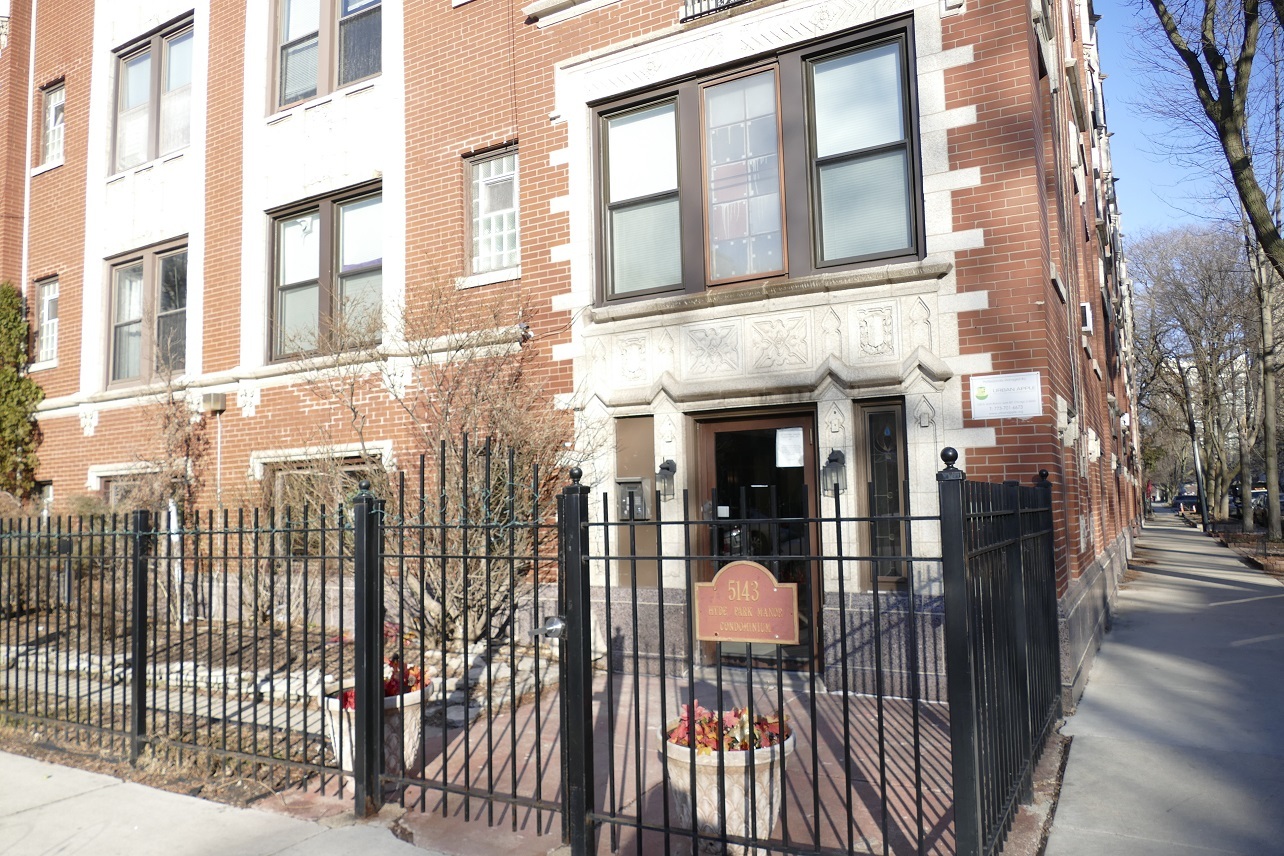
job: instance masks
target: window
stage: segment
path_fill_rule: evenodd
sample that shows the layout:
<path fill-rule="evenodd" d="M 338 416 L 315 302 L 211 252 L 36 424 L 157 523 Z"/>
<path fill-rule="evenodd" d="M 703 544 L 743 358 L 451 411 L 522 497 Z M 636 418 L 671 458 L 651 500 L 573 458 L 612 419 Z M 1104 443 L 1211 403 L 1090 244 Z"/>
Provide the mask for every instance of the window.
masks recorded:
<path fill-rule="evenodd" d="M 471 195 L 471 273 L 477 274 L 515 268 L 520 261 L 517 184 L 517 151 L 508 150 L 501 153 L 468 160 Z"/>
<path fill-rule="evenodd" d="M 37 283 L 37 298 L 38 302 L 37 315 L 37 362 L 47 362 L 55 360 L 57 356 L 59 280 L 54 278 Z"/>
<path fill-rule="evenodd" d="M 381 70 L 381 0 L 280 0 L 278 72 L 279 79 L 278 106 L 284 107 L 379 74 Z"/>
<path fill-rule="evenodd" d="M 381 195 L 368 193 L 328 199 L 278 215 L 274 220 L 275 270 L 272 348 L 273 358 L 298 356 L 326 348 L 344 349 L 378 340 L 382 324 L 382 234 Z"/>
<path fill-rule="evenodd" d="M 42 165 L 52 165 L 63 162 L 64 140 L 64 121 L 65 87 L 61 84 L 48 87 L 43 91 L 42 122 Z"/>
<path fill-rule="evenodd" d="M 151 35 L 118 53 L 114 157 L 114 172 L 123 171 L 184 147 L 189 144 L 193 37 L 191 22 L 187 20 Z"/>
<path fill-rule="evenodd" d="M 115 263 L 111 266 L 110 305 L 110 382 L 115 383 L 145 382 L 179 374 L 185 366 L 187 282 L 187 248 L 171 246 L 145 251 L 141 256 Z"/>
<path fill-rule="evenodd" d="M 602 210 L 600 232 L 606 300 L 674 291 L 698 291 L 707 287 L 777 276 L 804 276 L 850 265 L 921 257 L 923 244 L 921 193 L 913 124 L 912 45 L 904 27 L 887 27 L 860 40 L 837 40 L 780 53 L 733 72 L 677 83 L 646 97 L 599 106 Z"/>

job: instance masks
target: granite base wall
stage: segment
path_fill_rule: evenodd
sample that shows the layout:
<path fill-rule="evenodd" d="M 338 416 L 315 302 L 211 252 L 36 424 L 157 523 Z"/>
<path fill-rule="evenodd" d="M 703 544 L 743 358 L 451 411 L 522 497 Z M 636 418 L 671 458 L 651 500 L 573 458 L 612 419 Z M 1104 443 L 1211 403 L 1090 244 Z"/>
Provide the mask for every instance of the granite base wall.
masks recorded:
<path fill-rule="evenodd" d="M 1072 581 L 1058 603 L 1061 654 L 1062 702 L 1066 713 L 1072 711 L 1083 692 L 1092 663 L 1104 637 L 1112 625 L 1119 585 L 1133 551 L 1133 531 L 1126 527 L 1115 541 L 1104 550 L 1082 575 Z"/>

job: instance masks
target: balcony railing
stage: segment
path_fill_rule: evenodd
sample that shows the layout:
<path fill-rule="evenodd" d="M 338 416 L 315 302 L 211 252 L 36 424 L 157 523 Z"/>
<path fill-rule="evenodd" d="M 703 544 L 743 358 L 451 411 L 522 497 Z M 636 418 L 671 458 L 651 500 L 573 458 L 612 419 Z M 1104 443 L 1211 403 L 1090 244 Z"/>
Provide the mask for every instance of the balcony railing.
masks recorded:
<path fill-rule="evenodd" d="M 684 0 L 682 16 L 680 20 L 684 22 L 710 14 L 728 8 L 748 2 L 748 0 Z"/>

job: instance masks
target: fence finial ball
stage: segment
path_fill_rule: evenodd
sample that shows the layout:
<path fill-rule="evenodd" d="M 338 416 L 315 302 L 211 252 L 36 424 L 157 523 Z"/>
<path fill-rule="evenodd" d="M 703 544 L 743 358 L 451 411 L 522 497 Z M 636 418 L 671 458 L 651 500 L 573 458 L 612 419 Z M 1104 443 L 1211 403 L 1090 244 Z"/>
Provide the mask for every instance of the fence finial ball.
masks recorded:
<path fill-rule="evenodd" d="M 948 468 L 953 468 L 959 456 L 957 450 L 952 447 L 945 447 L 939 455 Z"/>
<path fill-rule="evenodd" d="M 582 469 L 578 467 L 572 467 L 570 471 L 570 476 L 572 483 L 578 485 L 580 482 L 583 475 Z"/>
<path fill-rule="evenodd" d="M 1049 471 L 1046 469 L 1040 469 L 1038 473 L 1040 481 L 1047 481 L 1049 477 Z"/>
<path fill-rule="evenodd" d="M 371 488 L 371 482 L 368 480 L 361 480 L 358 486 L 359 490 L 363 492 L 369 492 Z"/>

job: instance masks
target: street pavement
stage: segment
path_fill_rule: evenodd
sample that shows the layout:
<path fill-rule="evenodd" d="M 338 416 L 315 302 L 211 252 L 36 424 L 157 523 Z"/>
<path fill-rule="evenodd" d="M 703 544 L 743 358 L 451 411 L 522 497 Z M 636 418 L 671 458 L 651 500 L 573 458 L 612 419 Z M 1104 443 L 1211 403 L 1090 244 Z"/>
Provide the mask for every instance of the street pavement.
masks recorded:
<path fill-rule="evenodd" d="M 434 851 L 403 842 L 394 836 L 387 821 L 354 822 L 352 813 L 319 821 L 302 819 L 263 810 L 243 809 L 139 785 L 108 776 L 0 752 L 0 854 L 8 856 L 224 856 L 442 856 Z"/>
<path fill-rule="evenodd" d="M 1061 731 L 1073 739 L 1044 856 L 1281 856 L 1284 852 L 1284 583 L 1242 563 L 1233 552 L 1159 508 L 1140 538 L 1131 568 L 1136 576 L 1121 588 L 1113 631 L 1108 634 L 1092 668 L 1081 703 Z"/>

